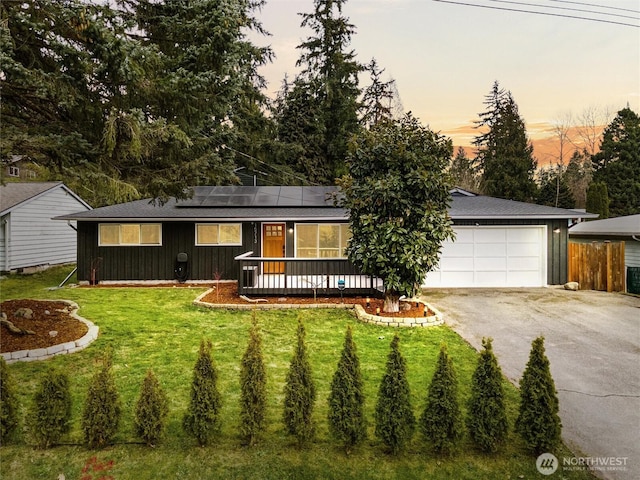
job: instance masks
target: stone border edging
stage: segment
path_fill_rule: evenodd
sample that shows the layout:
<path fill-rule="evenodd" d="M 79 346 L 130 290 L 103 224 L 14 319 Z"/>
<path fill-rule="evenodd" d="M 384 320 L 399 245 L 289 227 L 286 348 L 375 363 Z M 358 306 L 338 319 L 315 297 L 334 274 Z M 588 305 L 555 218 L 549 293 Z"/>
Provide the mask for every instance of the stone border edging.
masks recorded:
<path fill-rule="evenodd" d="M 31 361 L 46 360 L 57 355 L 74 353 L 82 350 L 98 338 L 99 327 L 89 321 L 78 315 L 79 305 L 73 301 L 65 300 L 48 300 L 37 300 L 42 301 L 60 302 L 65 303 L 74 309 L 70 313 L 71 317 L 85 324 L 88 328 L 87 333 L 79 339 L 72 341 L 44 348 L 1 353 L 7 363 L 12 363 L 20 361 L 26 362 Z"/>
<path fill-rule="evenodd" d="M 345 309 L 354 310 L 356 317 L 363 322 L 382 326 L 393 327 L 429 327 L 442 325 L 444 321 L 442 313 L 424 301 L 419 299 L 408 299 L 407 301 L 422 303 L 430 311 L 435 315 L 424 317 L 386 317 L 367 313 L 361 305 L 345 303 L 345 304 L 324 303 L 312 304 L 267 304 L 263 303 L 245 304 L 215 304 L 201 301 L 202 299 L 215 289 L 210 289 L 197 297 L 192 304 L 213 309 L 250 310 L 302 309 Z"/>

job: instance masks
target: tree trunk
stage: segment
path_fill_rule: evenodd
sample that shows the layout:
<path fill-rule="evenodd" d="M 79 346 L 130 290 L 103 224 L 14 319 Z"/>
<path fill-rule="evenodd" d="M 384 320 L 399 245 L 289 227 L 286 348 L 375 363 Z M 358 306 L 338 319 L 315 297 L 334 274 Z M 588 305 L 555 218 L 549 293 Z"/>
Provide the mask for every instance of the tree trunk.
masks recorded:
<path fill-rule="evenodd" d="M 390 290 L 392 291 L 386 291 L 384 301 L 383 308 L 383 312 L 390 313 L 395 313 L 399 312 L 399 300 L 400 296 L 397 291 Z"/>

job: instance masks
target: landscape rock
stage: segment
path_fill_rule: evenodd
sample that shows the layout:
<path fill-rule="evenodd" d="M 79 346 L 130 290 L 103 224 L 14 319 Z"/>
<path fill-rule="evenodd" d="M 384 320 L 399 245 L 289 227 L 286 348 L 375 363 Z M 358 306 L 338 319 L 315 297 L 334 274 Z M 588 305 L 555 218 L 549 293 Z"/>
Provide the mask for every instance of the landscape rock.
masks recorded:
<path fill-rule="evenodd" d="M 16 317 L 28 319 L 33 319 L 33 315 L 34 311 L 29 308 L 28 308 L 23 307 L 18 309 L 14 312 L 14 316 Z"/>
<path fill-rule="evenodd" d="M 579 283 L 577 282 L 569 282 L 565 284 L 564 285 L 564 289 L 572 291 L 578 291 L 579 289 Z"/>

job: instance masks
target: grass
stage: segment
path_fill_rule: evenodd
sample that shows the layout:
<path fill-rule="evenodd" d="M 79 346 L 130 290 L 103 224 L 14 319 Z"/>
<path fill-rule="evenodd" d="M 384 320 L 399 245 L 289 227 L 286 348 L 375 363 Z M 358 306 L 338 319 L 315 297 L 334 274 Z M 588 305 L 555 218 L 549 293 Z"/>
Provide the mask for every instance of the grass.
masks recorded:
<path fill-rule="evenodd" d="M 170 478 L 179 479 L 219 478 L 232 479 L 449 479 L 542 478 L 535 468 L 535 457 L 525 451 L 519 439 L 512 432 L 505 448 L 498 456 L 478 453 L 466 442 L 457 454 L 439 458 L 427 450 L 418 433 L 406 451 L 396 457 L 389 456 L 373 434 L 373 414 L 378 386 L 384 370 L 390 342 L 396 330 L 359 323 L 349 312 L 324 310 L 276 311 L 258 312 L 268 374 L 268 427 L 258 447 L 242 447 L 238 437 L 240 360 L 247 343 L 252 313 L 202 309 L 191 304 L 202 288 L 128 288 L 47 290 L 61 281 L 70 270 L 64 267 L 24 277 L 11 277 L 0 282 L 0 298 L 70 299 L 80 304 L 80 314 L 100 326 L 99 340 L 80 353 L 55 357 L 44 362 L 10 364 L 10 372 L 18 385 L 23 415 L 32 400 L 32 392 L 51 364 L 69 372 L 74 400 L 72 431 L 63 445 L 47 450 L 34 450 L 25 431 L 0 449 L 0 475 L 3 480 L 54 479 L 63 472 L 67 479 L 97 479 L 106 474 L 117 480 Z M 347 324 L 352 325 L 364 376 L 369 433 L 367 442 L 348 457 L 329 437 L 326 419 L 327 402 L 332 374 L 337 364 Z M 446 342 L 458 374 L 463 411 L 476 361 L 476 352 L 446 326 L 426 329 L 399 329 L 401 351 L 407 360 L 414 412 L 420 416 L 441 343 Z M 285 375 L 293 352 L 298 314 L 303 318 L 307 331 L 307 344 L 318 394 L 315 409 L 317 440 L 305 450 L 299 450 L 284 432 L 281 417 Z M 223 400 L 223 432 L 215 445 L 202 449 L 182 431 L 181 422 L 187 406 L 193 367 L 201 338 L 211 338 Z M 82 446 L 80 419 L 88 382 L 97 367 L 97 361 L 108 345 L 115 350 L 114 372 L 124 411 L 115 446 L 95 451 Z M 168 395 L 170 411 L 165 442 L 152 449 L 139 444 L 133 433 L 133 411 L 142 381 L 148 369 L 152 367 Z M 510 422 L 514 423 L 518 400 L 517 390 L 505 380 Z M 593 478 L 587 472 L 562 471 L 562 478 L 575 479 Z M 555 453 L 558 458 L 573 455 L 564 447 Z"/>

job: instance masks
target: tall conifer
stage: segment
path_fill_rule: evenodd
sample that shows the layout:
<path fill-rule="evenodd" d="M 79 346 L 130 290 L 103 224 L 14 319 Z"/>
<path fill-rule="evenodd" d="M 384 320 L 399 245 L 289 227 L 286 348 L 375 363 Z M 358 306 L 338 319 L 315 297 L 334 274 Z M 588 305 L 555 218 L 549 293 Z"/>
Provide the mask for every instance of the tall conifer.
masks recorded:
<path fill-rule="evenodd" d="M 0 445 L 4 444 L 16 431 L 19 424 L 18 417 L 19 405 L 16 394 L 15 384 L 11 376 L 6 362 L 4 357 L 0 356 Z"/>
<path fill-rule="evenodd" d="M 415 428 L 416 420 L 411 406 L 409 385 L 407 377 L 406 362 L 399 349 L 399 338 L 397 333 L 392 340 L 386 366 L 386 370 L 380 384 L 375 412 L 375 433 L 391 451 L 394 455 L 400 452 L 403 447 L 412 438 Z"/>
<path fill-rule="evenodd" d="M 314 437 L 314 428 L 312 416 L 316 393 L 315 387 L 312 377 L 311 366 L 307 356 L 305 340 L 305 329 L 302 321 L 298 319 L 297 338 L 297 346 L 286 377 L 283 420 L 288 433 L 296 437 L 299 446 L 302 446 Z"/>
<path fill-rule="evenodd" d="M 468 414 L 466 420 L 466 425 L 472 440 L 481 450 L 492 453 L 497 451 L 507 438 L 508 423 L 506 413 L 502 373 L 492 349 L 492 338 L 482 340 L 484 349 L 479 356 L 477 366 L 473 374 L 471 394 L 468 405 Z"/>
<path fill-rule="evenodd" d="M 149 446 L 154 446 L 159 442 L 164 433 L 165 424 L 168 413 L 168 399 L 157 378 L 151 369 L 149 369 L 143 381 L 139 397 L 136 403 L 134 423 L 135 433 Z"/>
<path fill-rule="evenodd" d="M 51 369 L 42 379 L 36 391 L 28 418 L 30 432 L 37 446 L 41 448 L 47 448 L 59 442 L 63 435 L 69 432 L 71 427 L 72 401 L 68 374 Z"/>
<path fill-rule="evenodd" d="M 439 354 L 436 369 L 429 386 L 425 408 L 420 418 L 420 428 L 427 442 L 432 445 L 436 452 L 451 452 L 463 435 L 463 426 L 458 397 L 458 384 L 453 363 L 447 352 L 446 345 L 442 344 Z"/>
<path fill-rule="evenodd" d="M 544 337 L 540 336 L 533 341 L 529 359 L 520 383 L 520 401 L 519 412 L 515 425 L 516 431 L 520 434 L 528 448 L 537 454 L 552 451 L 559 443 L 561 439 L 561 423 L 558 413 L 560 409 L 554 382 L 550 370 L 550 363 L 545 353 L 544 342 Z"/>
<path fill-rule="evenodd" d="M 347 453 L 366 437 L 366 423 L 364 413 L 364 404 L 365 400 L 359 360 L 355 344 L 353 340 L 352 329 L 349 324 L 345 337 L 344 345 L 338 365 L 333 377 L 330 395 L 328 400 L 329 406 L 328 418 L 330 431 L 334 437 L 343 443 Z"/>
<path fill-rule="evenodd" d="M 243 438 L 250 446 L 256 442 L 258 435 L 265 429 L 266 407 L 266 371 L 262 351 L 262 340 L 255 312 L 252 319 L 252 325 L 249 332 L 249 343 L 242 359 L 240 379 L 241 389 L 241 417 L 240 431 Z"/>
<path fill-rule="evenodd" d="M 194 369 L 189 405 L 188 410 L 183 420 L 183 426 L 186 432 L 195 438 L 200 446 L 207 446 L 219 432 L 221 427 L 221 415 L 222 399 L 217 387 L 217 372 L 211 355 L 212 345 L 210 340 L 203 339 L 200 344 L 198 357 Z"/>

